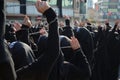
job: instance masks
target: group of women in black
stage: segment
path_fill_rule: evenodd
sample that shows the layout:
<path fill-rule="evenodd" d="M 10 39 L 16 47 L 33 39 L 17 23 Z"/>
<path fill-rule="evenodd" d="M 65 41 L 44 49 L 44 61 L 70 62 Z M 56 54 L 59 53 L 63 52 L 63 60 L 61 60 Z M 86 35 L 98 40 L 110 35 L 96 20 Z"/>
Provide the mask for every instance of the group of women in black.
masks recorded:
<path fill-rule="evenodd" d="M 106 30 L 102 30 L 102 27 L 99 27 L 97 32 L 92 31 L 84 27 L 81 28 L 79 27 L 73 29 L 70 24 L 70 20 L 68 19 L 65 20 L 65 27 L 60 31 L 58 23 L 58 18 L 54 10 L 50 7 L 46 1 L 37 0 L 36 5 L 35 5 L 37 10 L 45 16 L 48 24 L 48 30 L 45 34 L 45 30 L 41 31 L 42 33 L 33 34 L 31 37 L 30 33 L 31 35 L 34 30 L 28 17 L 25 16 L 24 22 L 21 26 L 18 22 L 14 26 L 12 25 L 7 24 L 5 29 L 5 22 L 4 5 L 5 1 L 1 0 L 0 3 L 0 15 L 1 13 L 0 20 L 0 52 L 0 80 L 117 80 L 118 75 L 119 55 L 119 30 L 120 29 L 116 28 L 118 23 L 116 23 L 113 29 L 109 29 L 109 24 L 106 24 L 107 27 Z M 43 29 L 43 27 L 42 27 L 38 29 Z M 88 27 L 92 28 L 90 25 Z M 35 37 L 37 34 L 37 38 Z"/>

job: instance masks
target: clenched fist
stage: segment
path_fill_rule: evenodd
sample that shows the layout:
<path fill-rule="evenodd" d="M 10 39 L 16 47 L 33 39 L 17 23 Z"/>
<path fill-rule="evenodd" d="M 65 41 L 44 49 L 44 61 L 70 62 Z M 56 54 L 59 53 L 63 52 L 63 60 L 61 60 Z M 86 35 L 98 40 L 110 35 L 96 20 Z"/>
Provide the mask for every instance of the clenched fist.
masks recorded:
<path fill-rule="evenodd" d="M 38 12 L 43 13 L 48 9 L 50 8 L 49 4 L 45 1 L 37 0 L 36 5 L 36 9 L 37 7 Z"/>

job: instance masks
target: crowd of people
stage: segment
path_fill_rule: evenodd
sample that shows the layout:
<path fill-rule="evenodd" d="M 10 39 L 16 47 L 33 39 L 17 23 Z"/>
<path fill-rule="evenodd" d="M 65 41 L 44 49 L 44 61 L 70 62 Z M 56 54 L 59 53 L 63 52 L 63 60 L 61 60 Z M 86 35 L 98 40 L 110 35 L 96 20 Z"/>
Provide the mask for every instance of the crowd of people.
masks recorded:
<path fill-rule="evenodd" d="M 32 22 L 26 14 L 23 21 L 23 24 L 18 21 L 14 22 L 13 24 L 5 22 L 4 4 L 5 4 L 4 0 L 0 0 L 0 55 L 0 80 L 118 80 L 119 75 L 120 53 L 119 55 L 120 49 L 120 20 L 116 21 L 114 26 L 110 26 L 109 20 L 104 23 L 97 25 L 97 26 L 92 24 L 92 23 L 87 20 L 84 22 L 80 22 L 77 20 L 74 21 L 74 25 L 71 25 L 71 21 L 69 17 L 67 16 L 64 17 L 64 21 L 60 21 L 55 12 L 49 4 L 45 1 L 37 0 L 36 5 L 35 5 L 38 12 L 43 14 L 46 18 L 47 19 L 42 22 L 42 18 L 38 19 L 38 20 L 34 26 Z"/>

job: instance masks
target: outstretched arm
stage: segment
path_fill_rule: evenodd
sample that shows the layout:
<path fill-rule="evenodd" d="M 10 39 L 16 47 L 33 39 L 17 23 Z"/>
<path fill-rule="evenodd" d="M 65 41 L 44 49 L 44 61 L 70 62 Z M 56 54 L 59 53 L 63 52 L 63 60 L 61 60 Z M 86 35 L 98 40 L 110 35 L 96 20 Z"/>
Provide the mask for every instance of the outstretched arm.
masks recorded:
<path fill-rule="evenodd" d="M 47 80 L 50 72 L 53 67 L 53 66 L 57 59 L 59 55 L 59 45 L 58 28 L 57 17 L 53 9 L 48 5 L 46 1 L 44 1 L 38 0 L 36 4 L 36 7 L 38 11 L 46 16 L 47 20 L 47 21 L 49 24 L 49 32 L 47 45 L 46 54 L 45 52 L 42 56 L 41 54 L 41 57 L 38 59 L 39 60 L 34 63 L 21 70 L 17 71 L 18 77 L 21 78 L 24 74 L 24 78 L 26 74 L 32 73 L 32 75 L 37 76 L 38 79 L 41 80 Z M 35 75 L 33 74 L 34 72 L 35 74 Z"/>
<path fill-rule="evenodd" d="M 41 69 L 43 73 L 40 74 L 43 76 L 47 74 L 43 74 L 46 73 L 48 73 L 47 75 L 49 75 L 49 72 L 50 72 L 53 66 L 56 61 L 59 54 L 59 39 L 58 34 L 59 36 L 58 31 L 58 25 L 56 13 L 54 11 L 45 1 L 42 1 L 42 2 L 39 0 L 36 5 L 37 10 L 42 13 L 43 13 L 44 16 L 46 16 L 48 24 L 49 24 L 49 30 L 48 35 L 49 33 L 47 43 L 47 50 L 45 54 L 43 54 L 43 55 L 40 60 L 41 60 L 42 65 L 41 63 Z"/>

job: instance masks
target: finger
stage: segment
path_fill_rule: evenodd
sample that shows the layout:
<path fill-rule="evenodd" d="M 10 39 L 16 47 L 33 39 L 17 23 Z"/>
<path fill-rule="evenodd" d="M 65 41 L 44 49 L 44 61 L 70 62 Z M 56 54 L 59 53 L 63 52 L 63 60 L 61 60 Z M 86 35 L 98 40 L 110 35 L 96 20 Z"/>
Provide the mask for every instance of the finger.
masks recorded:
<path fill-rule="evenodd" d="M 76 39 L 75 36 L 73 36 L 70 38 L 74 41 Z"/>
<path fill-rule="evenodd" d="M 27 16 L 25 14 L 24 19 L 25 20 L 27 20 Z"/>
<path fill-rule="evenodd" d="M 73 39 L 76 39 L 75 36 L 72 36 Z"/>
<path fill-rule="evenodd" d="M 37 0 L 36 4 L 35 5 L 37 9 L 39 8 L 39 4 L 41 1 L 42 0 Z"/>

